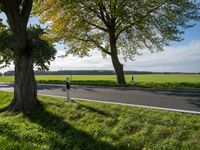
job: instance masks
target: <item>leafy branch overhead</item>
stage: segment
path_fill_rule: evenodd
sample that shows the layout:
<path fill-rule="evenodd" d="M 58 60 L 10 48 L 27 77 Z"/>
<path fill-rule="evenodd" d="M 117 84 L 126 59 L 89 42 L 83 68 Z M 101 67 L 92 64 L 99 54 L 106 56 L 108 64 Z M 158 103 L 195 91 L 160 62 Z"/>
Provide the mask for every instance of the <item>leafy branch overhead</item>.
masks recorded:
<path fill-rule="evenodd" d="M 34 63 L 40 70 L 48 70 L 48 66 L 50 65 L 50 61 L 54 60 L 55 58 L 56 50 L 52 44 L 47 38 L 45 35 L 45 31 L 41 27 L 36 25 L 37 26 L 32 26 L 28 28 L 29 47 L 30 45 L 33 51 Z M 0 64 L 4 64 L 3 65 L 2 67 L 6 67 L 10 65 L 14 60 L 14 40 L 10 31 L 8 28 L 8 27 L 1 23 L 0 26 Z"/>
<path fill-rule="evenodd" d="M 118 54 L 122 54 L 125 59 L 128 58 L 132 59 L 135 54 L 138 54 L 141 49 L 146 48 L 152 51 L 162 51 L 164 46 L 168 46 L 171 41 L 182 41 L 181 35 L 184 33 L 184 28 L 192 27 L 194 23 L 190 20 L 200 20 L 199 11 L 199 3 L 194 1 L 182 0 L 175 1 L 173 0 L 99 0 L 78 0 L 74 1 L 62 0 L 54 1 L 56 0 L 43 0 L 43 3 L 40 3 L 40 8 L 38 5 L 37 13 L 41 15 L 42 21 L 51 21 L 51 36 L 57 41 L 63 39 L 69 47 L 69 53 L 72 53 L 80 55 L 85 55 L 92 49 L 96 48 L 106 54 L 111 55 L 109 39 L 109 34 L 114 34 L 114 38 L 116 41 Z"/>
<path fill-rule="evenodd" d="M 165 46 L 169 46 L 171 41 L 181 41 L 185 28 L 192 27 L 194 21 L 200 20 L 200 15 L 199 13 L 200 5 L 197 1 L 183 0 L 108 0 L 76 0 L 72 1 L 68 0 L 43 0 L 34 11 L 40 16 L 42 21 L 50 23 L 51 26 L 49 34 L 55 41 L 64 41 L 69 48 L 67 52 L 76 55 L 83 56 L 88 55 L 89 51 L 96 49 L 102 52 L 103 56 L 109 55 L 111 57 L 112 63 L 116 73 L 118 82 L 121 86 L 125 84 L 125 80 L 123 70 L 123 65 L 120 61 L 119 56 L 123 56 L 124 60 L 130 59 L 133 60 L 135 55 L 140 54 L 142 49 L 148 49 L 152 52 L 162 51 Z"/>

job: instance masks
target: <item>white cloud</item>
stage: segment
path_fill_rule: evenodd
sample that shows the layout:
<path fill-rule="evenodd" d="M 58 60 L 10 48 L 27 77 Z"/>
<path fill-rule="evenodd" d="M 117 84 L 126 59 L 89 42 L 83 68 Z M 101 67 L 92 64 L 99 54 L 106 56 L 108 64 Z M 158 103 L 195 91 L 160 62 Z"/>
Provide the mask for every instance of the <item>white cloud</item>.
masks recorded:
<path fill-rule="evenodd" d="M 125 70 L 133 70 L 154 71 L 174 71 L 195 72 L 200 72 L 200 40 L 196 40 L 189 43 L 188 45 L 172 47 L 165 48 L 165 51 L 153 54 L 144 49 L 144 55 L 135 57 L 136 59 L 135 61 L 131 61 L 125 62 L 122 59 L 121 61 L 125 66 Z M 102 70 L 106 70 L 113 69 L 112 65 L 111 60 L 108 55 L 107 60 L 102 57 L 101 53 L 97 51 L 94 51 L 90 53 L 91 57 L 86 57 L 82 58 L 74 57 L 71 55 L 68 57 L 63 59 L 59 58 L 58 58 L 53 62 L 52 63 L 50 69 L 55 70 L 61 69 L 78 70 L 92 69 L 96 70 L 100 69 Z M 62 50 L 59 54 L 65 54 Z"/>
<path fill-rule="evenodd" d="M 136 61 L 132 61 L 124 62 L 122 59 L 121 62 L 125 65 L 124 69 L 127 70 L 150 71 L 154 71 L 179 72 L 200 72 L 200 40 L 196 40 L 191 42 L 187 45 L 168 47 L 163 52 L 155 53 L 153 54 L 146 50 L 144 50 L 144 55 L 135 57 Z M 101 53 L 97 51 L 94 51 L 90 53 L 91 57 L 87 57 L 81 58 L 70 55 L 68 57 L 64 58 L 59 58 L 57 57 L 55 61 L 51 62 L 50 70 L 105 70 L 113 70 L 113 68 L 110 57 L 108 55 L 106 59 L 102 57 Z M 62 46 L 56 46 L 57 49 L 59 49 L 57 55 L 59 56 L 65 53 Z M 11 67 L 4 69 L 4 71 L 11 70 L 15 67 L 12 66 Z"/>
<path fill-rule="evenodd" d="M 136 70 L 140 70 L 159 71 L 175 71 L 194 72 L 200 72 L 200 64 L 199 66 L 200 60 L 200 40 L 196 40 L 191 42 L 187 45 L 178 46 L 174 47 L 170 47 L 166 48 L 164 52 L 162 52 L 155 54 L 147 53 L 149 54 L 144 57 L 142 56 L 138 56 L 137 55 L 136 60 L 133 64 L 134 65 L 134 69 L 131 69 L 130 63 L 128 63 L 126 69 Z"/>
<path fill-rule="evenodd" d="M 50 69 L 52 70 L 56 70 L 60 69 L 65 70 L 65 69 L 72 70 L 88 70 L 93 69 L 97 70 L 101 69 L 112 69 L 112 64 L 110 59 L 103 59 L 102 54 L 96 51 L 94 51 L 89 54 L 93 56 L 88 57 L 80 58 L 76 56 L 69 55 L 68 57 L 64 58 L 58 58 L 53 62 L 51 64 Z M 58 55 L 64 54 L 64 52 L 60 53 Z"/>

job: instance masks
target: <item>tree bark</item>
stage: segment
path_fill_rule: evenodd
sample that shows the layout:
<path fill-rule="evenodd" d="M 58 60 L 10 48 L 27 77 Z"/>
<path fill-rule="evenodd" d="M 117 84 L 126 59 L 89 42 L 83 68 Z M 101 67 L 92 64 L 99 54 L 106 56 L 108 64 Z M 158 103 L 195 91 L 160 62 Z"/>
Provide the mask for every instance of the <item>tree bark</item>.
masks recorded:
<path fill-rule="evenodd" d="M 119 61 L 118 56 L 115 56 L 111 55 L 112 63 L 114 67 L 116 75 L 117 75 L 117 80 L 119 85 L 124 86 L 126 83 L 124 75 L 123 66 Z"/>
<path fill-rule="evenodd" d="M 118 83 L 120 86 L 124 86 L 126 83 L 124 75 L 123 66 L 120 62 L 118 56 L 117 48 L 116 43 L 115 35 L 113 33 L 115 32 L 111 32 L 109 35 L 110 41 L 111 56 L 113 67 L 114 67 L 117 78 Z"/>
<path fill-rule="evenodd" d="M 14 92 L 14 96 L 13 100 L 10 105 L 9 104 L 8 110 L 15 111 L 21 111 L 26 112 L 33 111 L 35 107 L 39 106 L 40 102 L 37 99 L 37 88 L 35 79 L 34 75 L 33 66 L 33 57 L 29 54 L 22 54 L 20 55 L 15 55 L 15 75 Z"/>
<path fill-rule="evenodd" d="M 16 111 L 22 111 L 26 112 L 34 110 L 34 108 L 38 106 L 40 103 L 37 99 L 37 89 L 33 68 L 33 51 L 30 45 L 28 37 L 27 29 L 27 25 L 31 11 L 33 2 L 33 0 L 5 0 L 1 2 L 3 3 L 4 11 L 8 19 L 8 21 L 12 34 L 14 41 L 14 47 L 15 45 L 14 52 L 15 75 L 14 92 L 14 96 L 13 100 L 9 106 L 8 106 L 7 110 Z"/>

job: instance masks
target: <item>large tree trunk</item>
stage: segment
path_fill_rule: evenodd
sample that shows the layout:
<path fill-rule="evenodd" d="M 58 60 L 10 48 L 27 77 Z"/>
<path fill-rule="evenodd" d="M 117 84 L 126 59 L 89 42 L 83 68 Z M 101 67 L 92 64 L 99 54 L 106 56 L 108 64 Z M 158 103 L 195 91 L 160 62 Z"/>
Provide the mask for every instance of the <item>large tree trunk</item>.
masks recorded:
<path fill-rule="evenodd" d="M 123 66 L 120 62 L 118 56 L 117 48 L 116 43 L 115 35 L 113 33 L 115 32 L 111 32 L 109 35 L 110 39 L 110 45 L 111 55 L 109 56 L 111 56 L 113 67 L 114 65 L 115 72 L 117 76 L 117 80 L 119 85 L 124 86 L 126 83 L 124 75 Z"/>
<path fill-rule="evenodd" d="M 8 105 L 8 110 L 17 111 L 32 111 L 40 103 L 37 99 L 37 90 L 36 83 L 34 75 L 33 66 L 33 52 L 30 46 L 27 30 L 27 25 L 31 11 L 33 2 L 33 0 L 7 0 L 2 2 L 4 10 L 4 11 L 8 19 L 8 21 L 10 28 L 14 41 L 14 53 L 15 57 L 14 61 L 15 65 L 15 77 L 14 92 L 14 96 L 13 100 L 9 106 Z"/>
<path fill-rule="evenodd" d="M 125 78 L 124 75 L 123 66 L 119 61 L 118 56 L 113 56 L 111 55 L 112 62 L 115 70 L 115 72 L 117 76 L 117 78 L 118 84 L 122 86 L 126 84 Z"/>
<path fill-rule="evenodd" d="M 35 79 L 34 75 L 33 66 L 33 57 L 29 54 L 25 53 L 27 54 L 15 55 L 15 74 L 14 93 L 14 98 L 9 107 L 8 110 L 15 111 L 25 111 L 23 112 L 33 111 L 35 107 L 39 106 L 40 103 L 39 102 L 37 99 L 37 88 Z"/>
<path fill-rule="evenodd" d="M 13 100 L 10 105 L 9 104 L 8 110 L 15 111 L 21 111 L 26 112 L 33 111 L 40 103 L 37 99 L 37 87 L 34 74 L 33 67 L 33 51 L 30 45 L 26 28 L 26 26 L 24 26 L 23 22 L 18 22 L 20 23 L 15 23 L 15 26 L 19 28 L 12 28 L 13 31 L 12 31 L 15 41 L 14 61 L 15 65 L 15 75 L 14 92 L 14 96 Z"/>

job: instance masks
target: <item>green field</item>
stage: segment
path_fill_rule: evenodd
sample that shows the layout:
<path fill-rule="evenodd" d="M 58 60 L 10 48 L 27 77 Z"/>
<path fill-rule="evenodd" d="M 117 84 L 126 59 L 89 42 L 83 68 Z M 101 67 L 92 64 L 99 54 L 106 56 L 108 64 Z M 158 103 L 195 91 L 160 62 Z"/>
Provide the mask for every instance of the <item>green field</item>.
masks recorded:
<path fill-rule="evenodd" d="M 8 113 L 0 113 L 0 150 L 28 150 L 91 150 L 170 150 L 200 150 L 200 116 L 188 114 L 171 112 L 149 109 L 126 106 L 97 103 L 93 102 L 75 101 L 71 104 L 67 103 L 62 99 L 47 97 L 41 96 L 43 97 L 39 97 L 44 107 L 42 108 L 38 108 L 35 112 L 26 114 L 20 113 L 16 114 Z M 0 92 L 0 110 L 9 104 L 12 98 L 12 93 Z"/>
<path fill-rule="evenodd" d="M 135 87 L 142 87 L 161 88 L 170 88 L 191 89 L 200 89 L 200 74 L 147 74 L 145 75 L 134 75 L 134 76 L 136 83 Z M 114 75 L 72 75 L 72 84 L 76 84 L 95 85 L 117 85 L 116 80 L 116 76 Z M 37 77 L 36 75 L 36 80 L 40 83 L 65 83 L 66 75 L 38 75 Z M 0 77 L 0 82 L 13 82 L 13 77 L 11 76 L 7 76 L 3 77 Z M 130 86 L 131 80 L 131 75 L 126 75 L 126 77 L 127 85 Z"/>

